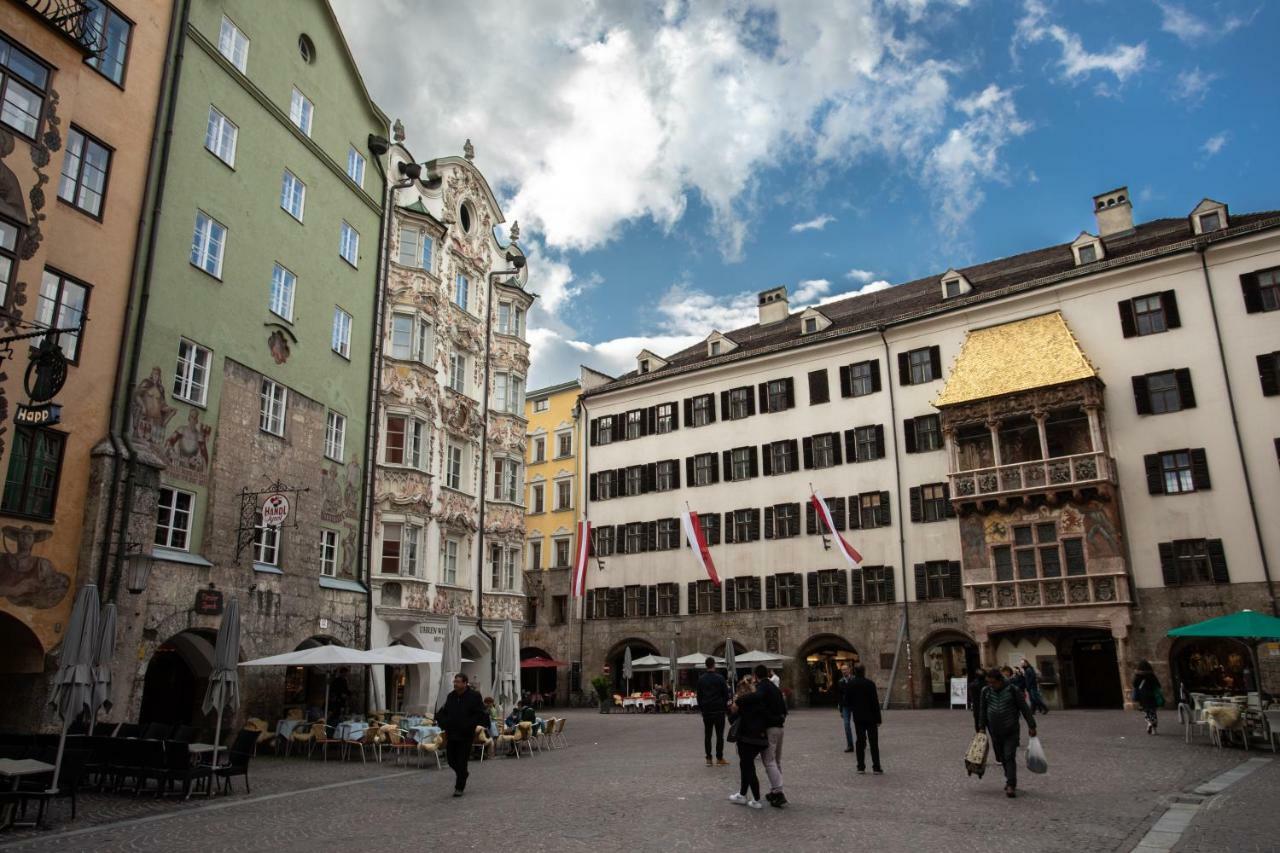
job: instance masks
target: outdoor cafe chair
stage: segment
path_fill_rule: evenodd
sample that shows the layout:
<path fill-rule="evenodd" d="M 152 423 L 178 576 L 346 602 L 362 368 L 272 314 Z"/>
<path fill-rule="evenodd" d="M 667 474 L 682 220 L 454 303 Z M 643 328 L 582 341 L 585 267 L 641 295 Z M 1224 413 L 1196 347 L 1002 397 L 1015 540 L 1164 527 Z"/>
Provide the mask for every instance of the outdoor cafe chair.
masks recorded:
<path fill-rule="evenodd" d="M 318 721 L 309 725 L 296 726 L 291 733 L 286 748 L 286 755 L 290 754 L 295 744 L 301 749 L 305 749 L 308 757 L 313 747 L 317 732 L 322 736 L 324 735 L 324 721 Z"/>
<path fill-rule="evenodd" d="M 153 722 L 147 726 L 142 736 L 143 738 L 148 739 L 164 740 L 171 738 L 173 734 L 174 726 L 166 724 L 156 723 Z"/>
<path fill-rule="evenodd" d="M 419 769 L 421 767 L 425 756 L 429 755 L 433 755 L 437 762 L 438 769 L 443 766 L 441 756 L 444 749 L 445 741 L 447 736 L 443 733 L 439 733 L 430 741 L 425 741 L 417 744 L 418 762 Z"/>
<path fill-rule="evenodd" d="M 554 748 L 551 739 L 557 723 L 557 719 L 553 717 L 549 717 L 544 720 L 543 726 L 537 737 L 539 749 L 545 748 L 548 749 Z"/>
<path fill-rule="evenodd" d="M 398 766 L 401 759 L 408 751 L 416 749 L 417 745 L 395 726 L 383 726 L 380 733 L 383 740 L 382 748 L 391 750 L 395 757 L 395 761 Z"/>
<path fill-rule="evenodd" d="M 330 735 L 334 728 L 326 725 L 322 719 L 312 724 L 311 730 L 312 736 L 308 754 L 308 759 L 318 746 L 322 753 L 322 757 L 326 763 L 329 745 L 336 745 L 341 749 L 343 745 L 343 741 Z"/>
<path fill-rule="evenodd" d="M 253 756 L 253 749 L 257 739 L 257 732 L 245 729 L 239 732 L 229 750 L 227 763 L 220 765 L 209 765 L 213 775 L 223 783 L 223 792 L 230 794 L 232 789 L 231 779 L 236 776 L 244 776 L 246 793 L 251 793 L 248 771 L 250 761 Z"/>
<path fill-rule="evenodd" d="M 476 726 L 475 733 L 472 743 L 472 751 L 479 750 L 480 761 L 483 762 L 485 755 L 493 745 L 493 741 L 490 739 L 484 726 Z M 521 724 L 524 725 L 532 725 L 530 724 Z"/>
<path fill-rule="evenodd" d="M 1210 725 L 1203 715 L 1203 708 L 1194 708 L 1184 703 L 1180 703 L 1178 707 L 1179 718 L 1184 727 L 1184 742 L 1190 743 L 1194 734 L 1203 729 L 1207 732 Z"/>
<path fill-rule="evenodd" d="M 380 759 L 379 749 L 383 739 L 380 727 L 370 726 L 364 729 L 356 738 L 346 738 L 342 740 L 342 756 L 344 761 L 352 749 L 358 749 L 362 759 L 362 763 L 367 763 L 367 757 L 365 751 L 366 746 L 370 747 L 375 753 L 375 758 Z"/>
<path fill-rule="evenodd" d="M 563 747 L 568 745 L 563 734 L 566 718 L 556 718 L 554 731 L 551 731 L 551 741 L 554 747 Z"/>
<path fill-rule="evenodd" d="M 533 723 L 523 722 L 517 724 L 512 733 L 500 735 L 498 742 L 509 746 L 515 757 L 519 758 L 522 743 L 532 756 L 532 747 L 531 747 Z"/>
<path fill-rule="evenodd" d="M 132 774 L 135 783 L 134 792 L 136 797 L 146 789 L 148 780 L 156 781 L 156 797 L 160 795 L 167 770 L 164 741 L 157 739 L 142 739 L 134 743 L 137 755 L 136 763 L 132 769 Z"/>
<path fill-rule="evenodd" d="M 201 769 L 193 765 L 188 743 L 183 741 L 170 740 L 164 742 L 166 760 L 163 781 L 163 792 L 166 796 L 172 793 L 175 782 L 182 782 L 181 796 L 189 797 L 193 787 L 193 780 L 204 774 Z M 157 796 L 161 793 L 158 789 Z"/>
<path fill-rule="evenodd" d="M 52 773 L 27 777 L 19 786 L 19 792 L 24 795 L 24 800 L 35 800 L 38 805 L 36 821 L 37 827 L 43 827 L 47 807 L 54 799 L 69 799 L 71 804 L 71 816 L 74 821 L 76 814 L 76 795 L 86 776 L 90 754 L 87 750 L 69 749 L 64 751 L 57 789 L 51 789 Z M 52 763 L 55 757 L 47 755 L 47 763 Z M 21 802 L 20 807 L 25 810 L 25 802 Z"/>
<path fill-rule="evenodd" d="M 1277 751 L 1277 741 L 1280 741 L 1280 709 L 1273 707 L 1262 712 L 1264 725 L 1264 730 L 1267 741 L 1273 753 Z"/>

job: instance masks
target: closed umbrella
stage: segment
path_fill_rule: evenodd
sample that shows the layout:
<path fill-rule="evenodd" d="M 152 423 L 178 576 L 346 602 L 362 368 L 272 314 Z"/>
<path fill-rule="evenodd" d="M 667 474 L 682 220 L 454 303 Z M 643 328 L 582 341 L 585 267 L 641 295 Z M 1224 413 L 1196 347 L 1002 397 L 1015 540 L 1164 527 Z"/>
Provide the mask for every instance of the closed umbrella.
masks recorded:
<path fill-rule="evenodd" d="M 94 659 L 94 682 L 92 695 L 89 734 L 92 735 L 99 709 L 104 708 L 109 712 L 112 704 L 111 698 L 112 680 L 111 663 L 115 653 L 117 613 L 116 604 L 110 603 L 103 608 L 100 621 L 100 626 Z"/>
<path fill-rule="evenodd" d="M 512 623 L 507 618 L 498 637 L 495 659 L 496 663 L 495 679 L 492 692 L 494 700 L 501 708 L 510 707 L 517 698 L 518 688 L 516 682 L 516 674 L 519 668 Z"/>
<path fill-rule="evenodd" d="M 670 682 L 670 691 L 673 701 L 678 679 L 679 664 L 676 649 L 676 640 L 672 638 L 670 646 L 669 664 Z"/>
<path fill-rule="evenodd" d="M 448 693 L 452 688 L 452 680 L 461 670 L 461 640 L 459 623 L 456 614 L 450 616 L 443 639 L 442 654 L 442 660 L 440 666 L 440 677 L 436 700 L 437 706 L 442 705 Z"/>
<path fill-rule="evenodd" d="M 230 707 L 234 710 L 239 707 L 238 660 L 240 625 L 238 598 L 232 597 L 228 603 L 219 628 L 215 646 L 213 667 L 208 680 L 208 686 L 202 707 L 205 713 L 217 710 L 214 745 L 220 744 L 221 726 L 224 708 Z"/>
<path fill-rule="evenodd" d="M 67 733 L 71 721 L 83 711 L 91 709 L 94 681 L 93 669 L 95 649 L 99 641 L 99 597 L 96 585 L 90 583 L 81 588 L 77 596 L 63 641 L 51 701 L 63 723 L 56 758 L 51 790 L 57 790 Z"/>
<path fill-rule="evenodd" d="M 626 687 L 626 691 L 629 696 L 630 693 L 630 683 L 633 673 L 633 664 L 630 646 L 627 646 L 624 653 L 622 673 Z"/>
<path fill-rule="evenodd" d="M 724 659 L 726 671 L 726 676 L 732 693 L 736 679 L 736 664 L 734 643 L 732 639 L 727 639 L 725 647 L 725 655 Z"/>

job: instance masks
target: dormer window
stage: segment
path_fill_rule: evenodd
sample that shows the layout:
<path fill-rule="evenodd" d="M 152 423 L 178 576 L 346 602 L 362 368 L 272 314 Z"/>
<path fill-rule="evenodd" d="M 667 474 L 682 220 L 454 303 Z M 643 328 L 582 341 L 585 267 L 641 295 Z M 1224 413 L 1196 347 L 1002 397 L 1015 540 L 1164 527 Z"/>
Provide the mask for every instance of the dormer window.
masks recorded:
<path fill-rule="evenodd" d="M 721 354 L 721 342 L 717 340 L 709 342 L 709 356 L 717 356 Z"/>
<path fill-rule="evenodd" d="M 805 335 L 818 331 L 818 323 L 817 318 L 813 317 L 804 318 L 804 325 L 803 327 Z"/>
<path fill-rule="evenodd" d="M 1097 258 L 1096 248 L 1091 244 L 1079 246 L 1078 255 L 1080 265 L 1096 262 Z"/>
<path fill-rule="evenodd" d="M 1072 242 L 1071 247 L 1075 259 L 1076 267 L 1094 263 L 1104 258 L 1104 251 L 1103 246 L 1099 238 L 1087 232 L 1081 232 L 1079 236 Z"/>
<path fill-rule="evenodd" d="M 639 363 L 639 372 L 642 374 L 646 374 L 650 372 L 650 361 L 647 359 L 641 359 Z"/>
<path fill-rule="evenodd" d="M 1221 216 L 1218 210 L 1210 213 L 1204 214 L 1199 217 L 1200 229 L 1200 233 L 1206 233 L 1218 230 L 1222 227 Z"/>
<path fill-rule="evenodd" d="M 1211 233 L 1229 227 L 1229 215 L 1226 205 L 1213 199 L 1205 198 L 1191 212 L 1190 217 L 1193 233 L 1199 235 Z"/>
<path fill-rule="evenodd" d="M 950 298 L 958 296 L 962 294 L 961 283 L 958 279 L 952 279 L 943 282 L 944 292 L 944 298 Z"/>
<path fill-rule="evenodd" d="M 966 277 L 956 269 L 952 268 L 942 274 L 940 279 L 943 299 L 950 299 L 958 297 L 973 291 L 973 287 Z"/>
<path fill-rule="evenodd" d="M 646 348 L 636 355 L 636 369 L 639 374 L 648 374 L 652 372 L 664 368 L 669 363 Z"/>

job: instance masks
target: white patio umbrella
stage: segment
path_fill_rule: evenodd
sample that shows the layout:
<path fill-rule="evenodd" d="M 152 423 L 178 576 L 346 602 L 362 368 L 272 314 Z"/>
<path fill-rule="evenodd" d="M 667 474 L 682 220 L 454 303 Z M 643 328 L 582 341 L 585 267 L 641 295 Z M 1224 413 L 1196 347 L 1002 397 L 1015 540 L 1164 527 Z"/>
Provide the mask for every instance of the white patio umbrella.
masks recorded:
<path fill-rule="evenodd" d="M 705 667 L 705 662 L 708 657 L 713 657 L 717 665 L 725 665 L 725 659 L 699 652 L 694 652 L 682 656 L 677 659 L 677 664 L 680 669 L 700 669 Z"/>
<path fill-rule="evenodd" d="M 630 681 L 633 675 L 633 666 L 632 655 L 630 645 L 625 648 L 622 670 L 622 674 L 626 687 L 627 694 L 630 694 Z"/>
<path fill-rule="evenodd" d="M 240 663 L 241 667 L 256 666 L 323 666 L 364 664 L 369 662 L 364 651 L 331 644 L 317 646 L 307 649 L 260 658 Z M 325 703 L 324 708 L 327 716 L 328 711 L 330 684 L 330 674 L 326 671 Z"/>
<path fill-rule="evenodd" d="M 240 623 L 238 598 L 232 597 L 226 607 L 218 630 L 214 654 L 213 667 L 208 679 L 208 685 L 202 708 L 205 714 L 216 710 L 217 714 L 213 744 L 217 747 L 221 742 L 221 727 L 224 709 L 230 708 L 234 711 L 239 705 L 239 689 L 237 663 L 239 651 Z M 214 759 L 215 765 L 217 757 L 215 752 Z"/>
<path fill-rule="evenodd" d="M 501 631 L 498 636 L 495 658 L 496 662 L 495 677 L 491 696 L 501 709 L 508 707 L 518 698 L 519 689 L 516 682 L 519 664 L 512 623 L 508 618 L 504 623 Z"/>
<path fill-rule="evenodd" d="M 56 755 L 51 790 L 57 790 L 67 733 L 71 721 L 83 711 L 92 709 L 94 678 L 93 669 L 95 648 L 98 643 L 99 597 L 96 585 L 90 583 L 83 586 L 77 596 L 63 641 L 51 699 L 51 703 L 62 720 L 62 728 Z"/>
<path fill-rule="evenodd" d="M 116 637 L 117 609 L 113 602 L 103 608 L 100 620 L 100 627 L 95 651 L 93 675 L 94 681 L 90 712 L 90 721 L 89 734 L 92 735 L 99 709 L 104 708 L 109 712 L 111 705 L 112 676 L 111 663 L 115 653 Z"/>
<path fill-rule="evenodd" d="M 437 707 L 441 706 L 448 693 L 452 688 L 452 680 L 461 670 L 461 644 L 460 627 L 456 614 L 450 616 L 443 639 L 442 654 L 442 660 L 440 666 L 440 676 L 436 700 Z"/>
<path fill-rule="evenodd" d="M 678 678 L 678 672 L 679 666 L 675 638 L 673 637 L 670 642 L 669 669 L 670 680 L 669 689 L 673 702 Z"/>
<path fill-rule="evenodd" d="M 397 665 L 408 664 L 439 664 L 442 660 L 441 653 L 418 648 L 406 645 L 397 645 L 367 650 L 360 653 L 364 663 Z M 467 663 L 472 661 L 464 658 L 462 662 Z"/>
<path fill-rule="evenodd" d="M 659 671 L 668 667 L 671 661 L 666 657 L 649 654 L 636 659 L 632 663 L 632 672 L 648 672 Z"/>
<path fill-rule="evenodd" d="M 736 656 L 736 662 L 737 666 L 748 665 L 763 664 L 772 668 L 780 667 L 784 661 L 793 659 L 790 656 L 753 650 Z"/>
<path fill-rule="evenodd" d="M 735 649 L 733 640 L 729 637 L 726 641 L 724 663 L 726 671 L 726 677 L 732 694 L 736 680 L 736 669 L 738 662 L 735 656 Z"/>

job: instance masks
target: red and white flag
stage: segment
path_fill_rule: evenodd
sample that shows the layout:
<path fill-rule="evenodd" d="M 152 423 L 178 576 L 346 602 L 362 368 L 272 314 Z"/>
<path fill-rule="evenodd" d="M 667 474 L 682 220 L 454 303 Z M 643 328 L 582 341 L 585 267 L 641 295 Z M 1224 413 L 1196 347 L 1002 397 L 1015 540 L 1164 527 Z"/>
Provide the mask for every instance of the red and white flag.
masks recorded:
<path fill-rule="evenodd" d="M 836 541 L 837 548 L 852 568 L 859 568 L 863 557 L 835 529 L 834 522 L 827 504 L 820 494 L 814 491 L 811 496 L 811 503 L 826 529 Z"/>
<path fill-rule="evenodd" d="M 700 526 L 697 513 L 687 509 L 681 516 L 686 539 L 696 558 L 708 576 L 715 585 L 719 586 L 720 582 L 702 530 Z"/>
<path fill-rule="evenodd" d="M 573 597 L 581 597 L 585 595 L 587 570 L 591 549 L 591 523 L 588 519 L 578 522 L 577 529 L 577 548 L 574 560 L 574 571 L 571 590 Z"/>

